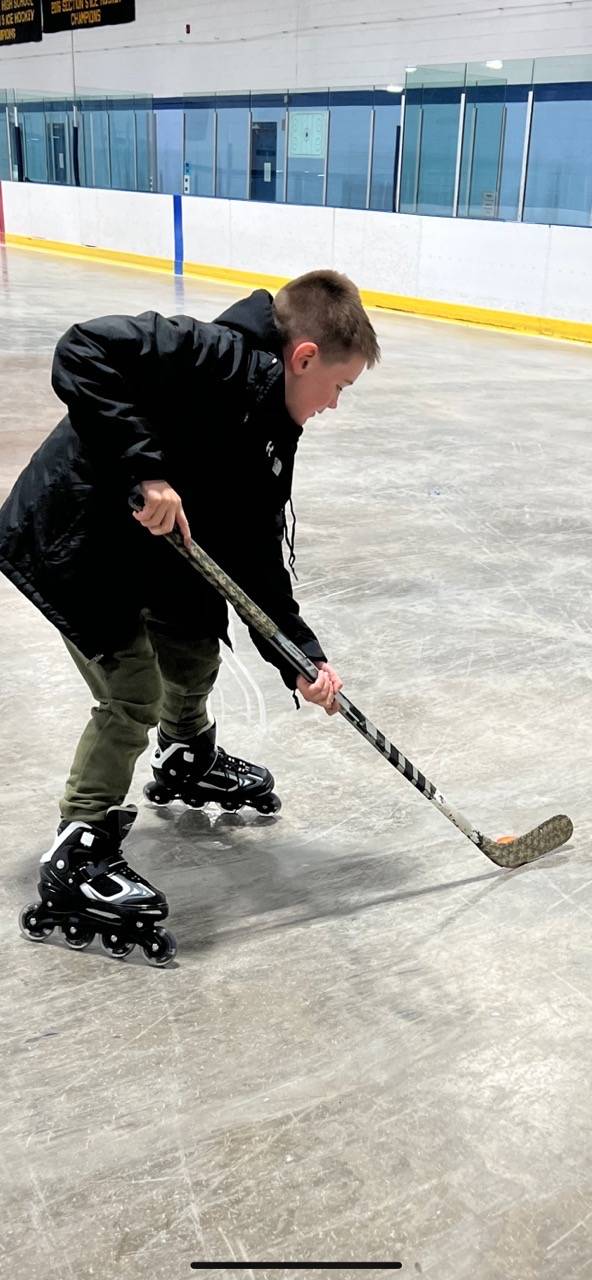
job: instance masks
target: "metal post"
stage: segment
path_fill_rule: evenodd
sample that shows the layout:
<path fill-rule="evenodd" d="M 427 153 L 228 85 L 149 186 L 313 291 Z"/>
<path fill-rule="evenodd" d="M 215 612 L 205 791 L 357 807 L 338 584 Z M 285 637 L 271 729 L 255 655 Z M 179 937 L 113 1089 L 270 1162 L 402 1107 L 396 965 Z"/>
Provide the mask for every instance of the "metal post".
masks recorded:
<path fill-rule="evenodd" d="M 149 189 L 153 192 L 158 189 L 157 151 L 156 128 L 156 117 L 153 108 L 148 114 L 148 134 L 149 156 Z"/>
<path fill-rule="evenodd" d="M 502 113 L 498 159 L 498 165 L 496 179 L 495 212 L 495 217 L 498 218 L 499 214 L 501 191 L 503 160 L 507 122 L 507 106 L 504 105 Z"/>
<path fill-rule="evenodd" d="M 371 191 L 373 160 L 373 147 L 375 127 L 375 109 L 372 107 L 370 121 L 369 145 L 366 196 L 366 201 L 365 205 L 366 209 L 370 208 Z"/>
<path fill-rule="evenodd" d="M 417 211 L 419 188 L 420 167 L 421 157 L 421 150 L 423 135 L 424 109 L 422 104 L 420 110 L 417 143 L 416 159 L 414 181 L 413 200 L 414 210 L 415 214 Z"/>
<path fill-rule="evenodd" d="M 464 90 L 460 96 L 460 106 L 455 171 L 454 186 L 452 208 L 452 217 L 458 216 L 458 204 L 460 180 L 464 126 L 466 103 L 466 93 Z"/>
<path fill-rule="evenodd" d="M 135 102 L 132 111 L 133 124 L 132 133 L 133 159 L 133 170 L 134 190 L 138 191 L 138 157 L 137 134 L 137 124 L 135 106 Z"/>
<path fill-rule="evenodd" d="M 474 157 L 476 142 L 478 114 L 478 107 L 474 104 L 471 116 L 470 128 L 471 130 L 468 146 L 469 159 L 466 183 L 466 203 L 465 212 L 462 216 L 470 216 L 471 197 L 474 166 Z M 460 202 L 460 184 L 459 186 L 459 204 Z M 466 122 L 466 110 L 465 112 L 465 124 Z M 458 215 L 458 208 L 457 206 L 457 217 Z"/>
<path fill-rule="evenodd" d="M 188 111 L 184 109 L 182 115 L 182 134 L 181 157 L 181 192 L 183 195 L 190 194 L 191 182 L 189 167 L 189 163 L 187 160 L 187 139 Z"/>
<path fill-rule="evenodd" d="M 246 180 L 246 187 L 245 198 L 249 201 L 251 192 L 251 176 L 252 154 L 252 135 L 253 113 L 251 108 L 248 112 L 248 130 L 247 153 Z"/>
<path fill-rule="evenodd" d="M 12 139 L 14 143 L 14 156 L 11 149 L 11 164 L 12 180 L 22 182 L 25 176 L 24 167 L 24 158 L 22 132 L 19 122 L 18 109 L 15 103 L 13 107 L 13 130 Z M 45 114 L 44 116 L 44 126 L 45 124 Z"/>
<path fill-rule="evenodd" d="M 218 111 L 216 106 L 213 110 L 213 129 L 212 158 L 212 195 L 217 196 L 217 151 L 218 129 Z"/>
<path fill-rule="evenodd" d="M 288 174 L 289 152 L 290 120 L 290 111 L 286 105 L 285 118 L 285 140 L 284 163 L 283 198 L 283 202 L 287 204 Z"/>
<path fill-rule="evenodd" d="M 10 127 L 8 103 L 7 102 L 4 111 L 4 118 L 7 141 L 7 154 L 9 175 L 12 175 L 12 161 L 11 148 Z"/>
<path fill-rule="evenodd" d="M 530 142 L 533 108 L 534 90 L 530 89 L 528 94 L 524 142 L 518 202 L 517 217 L 517 221 L 522 221 L 523 217 L 527 176 L 528 161 Z"/>
<path fill-rule="evenodd" d="M 330 109 L 327 107 L 327 124 L 325 146 L 324 176 L 323 181 L 322 205 L 326 207 L 327 197 L 328 176 L 329 158 L 330 134 Z"/>
<path fill-rule="evenodd" d="M 78 111 L 76 102 L 73 103 L 72 127 L 72 158 L 74 185 L 80 187 L 80 166 L 79 143 L 80 136 L 78 118 Z"/>
<path fill-rule="evenodd" d="M 95 113 L 91 110 L 88 114 L 88 126 L 87 137 L 90 137 L 90 174 L 88 174 L 88 157 L 87 160 L 87 179 L 90 176 L 90 183 L 88 184 L 94 188 L 96 184 L 95 146 L 94 129 L 94 121 Z"/>
<path fill-rule="evenodd" d="M 7 103 L 6 114 L 6 124 L 8 140 L 8 157 L 10 181 L 16 181 L 14 174 L 15 162 L 13 156 L 13 132 L 11 128 L 11 116 L 14 123 L 15 106 L 9 108 Z"/>
<path fill-rule="evenodd" d="M 107 107 L 107 99 L 105 99 L 105 106 L 107 145 L 107 162 L 109 187 L 112 187 L 113 172 L 111 148 L 111 113 Z"/>
<path fill-rule="evenodd" d="M 399 125 L 400 131 L 400 139 L 399 152 L 397 160 L 397 167 L 395 187 L 394 211 L 398 213 L 400 210 L 400 195 L 404 138 L 404 127 L 406 103 L 406 93 L 401 94 L 400 113 L 400 121 Z"/>

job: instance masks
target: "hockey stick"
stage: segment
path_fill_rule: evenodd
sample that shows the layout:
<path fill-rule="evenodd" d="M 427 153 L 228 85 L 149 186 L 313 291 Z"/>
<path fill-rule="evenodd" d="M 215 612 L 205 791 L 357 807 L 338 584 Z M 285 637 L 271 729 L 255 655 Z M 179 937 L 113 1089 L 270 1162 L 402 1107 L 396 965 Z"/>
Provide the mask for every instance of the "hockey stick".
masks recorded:
<path fill-rule="evenodd" d="M 530 862 L 566 843 L 574 832 L 570 818 L 562 814 L 552 817 L 510 843 L 499 844 L 476 829 L 464 815 L 452 807 L 435 785 L 427 779 L 343 693 L 339 692 L 336 697 L 340 713 L 364 738 L 496 865 L 511 869 Z M 166 540 L 186 559 L 231 603 L 243 621 L 255 628 L 282 656 L 296 671 L 312 683 L 318 676 L 318 668 L 302 651 L 279 630 L 275 624 L 193 539 L 189 549 L 185 545 L 181 534 L 176 527 Z M 130 503 L 137 511 L 142 504 L 133 498 Z"/>

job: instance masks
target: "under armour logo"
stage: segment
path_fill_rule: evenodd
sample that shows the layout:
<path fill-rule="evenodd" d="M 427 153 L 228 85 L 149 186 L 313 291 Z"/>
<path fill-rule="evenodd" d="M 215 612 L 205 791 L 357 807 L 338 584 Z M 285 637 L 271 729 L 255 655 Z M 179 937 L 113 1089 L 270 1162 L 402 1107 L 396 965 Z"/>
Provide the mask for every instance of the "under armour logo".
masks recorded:
<path fill-rule="evenodd" d="M 274 442 L 270 440 L 266 446 L 266 453 L 268 457 L 268 459 L 272 455 L 274 448 Z"/>

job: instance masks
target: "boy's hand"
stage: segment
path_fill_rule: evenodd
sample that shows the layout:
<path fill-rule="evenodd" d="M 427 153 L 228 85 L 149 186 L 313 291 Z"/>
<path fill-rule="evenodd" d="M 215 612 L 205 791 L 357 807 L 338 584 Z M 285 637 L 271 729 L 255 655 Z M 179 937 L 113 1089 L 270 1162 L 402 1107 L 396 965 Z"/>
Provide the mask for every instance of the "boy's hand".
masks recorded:
<path fill-rule="evenodd" d="M 177 523 L 186 546 L 189 547 L 191 536 L 189 525 L 183 509 L 181 498 L 166 481 L 153 480 L 141 482 L 140 487 L 145 503 L 141 511 L 133 513 L 136 520 L 155 535 L 170 534 Z"/>
<path fill-rule="evenodd" d="M 333 668 L 327 662 L 315 661 L 315 665 L 319 671 L 319 675 L 314 683 L 310 683 L 306 678 L 300 675 L 297 677 L 296 686 L 304 700 L 322 706 L 328 715 L 332 715 L 338 712 L 338 705 L 334 702 L 335 694 L 343 687 L 343 683 Z"/>

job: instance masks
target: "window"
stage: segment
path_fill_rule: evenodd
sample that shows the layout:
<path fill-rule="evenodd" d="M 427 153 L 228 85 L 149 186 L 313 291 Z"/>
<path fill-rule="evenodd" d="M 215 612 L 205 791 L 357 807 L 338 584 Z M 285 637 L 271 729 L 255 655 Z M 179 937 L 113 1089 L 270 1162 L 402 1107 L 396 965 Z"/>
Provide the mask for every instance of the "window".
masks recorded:
<path fill-rule="evenodd" d="M 287 117 L 285 95 L 270 95 L 254 95 L 251 101 L 251 146 L 250 199 L 271 202 L 282 202 L 285 197 Z"/>
<path fill-rule="evenodd" d="M 392 94 L 386 92 L 382 94 L 376 93 L 375 99 L 370 198 L 370 209 L 393 211 L 395 207 L 396 183 L 396 173 L 400 144 L 400 100 Z"/>
<path fill-rule="evenodd" d="M 527 104 L 527 88 L 514 89 L 502 87 L 468 89 L 466 103 L 458 207 L 458 215 L 479 218 L 517 219 Z"/>
<path fill-rule="evenodd" d="M 109 115 L 105 107 L 98 104 L 89 107 L 85 104 L 81 112 L 81 150 L 82 154 L 81 177 L 85 184 L 92 187 L 103 187 L 107 188 L 111 186 L 109 120 Z"/>
<path fill-rule="evenodd" d="M 0 179 L 9 179 L 11 175 L 9 150 L 8 145 L 8 132 L 7 125 L 8 111 L 0 100 Z"/>
<path fill-rule="evenodd" d="M 212 100 L 210 105 L 205 104 L 197 106 L 191 104 L 185 115 L 185 144 L 184 169 L 185 187 L 187 194 L 206 196 L 214 196 L 214 155 L 215 113 Z"/>
<path fill-rule="evenodd" d="M 48 112 L 46 123 L 48 164 L 48 174 L 49 182 L 56 184 L 71 184 L 73 180 L 71 136 L 71 119 L 65 113 L 61 114 Z"/>
<path fill-rule="evenodd" d="M 137 104 L 135 109 L 136 163 L 137 191 L 153 191 L 155 187 L 153 171 L 153 114 L 147 99 L 144 106 Z"/>
<path fill-rule="evenodd" d="M 135 123 L 133 110 L 111 106 L 109 117 L 109 126 L 111 186 L 116 189 L 136 191 Z"/>
<path fill-rule="evenodd" d="M 502 169 L 498 209 L 498 217 L 507 220 L 514 220 L 518 217 L 527 112 L 527 98 L 528 90 L 524 88 L 511 97 L 509 92 L 506 99 L 506 119 Z"/>
<path fill-rule="evenodd" d="M 216 195 L 220 197 L 240 199 L 247 199 L 248 140 L 249 115 L 248 99 L 235 99 L 234 105 L 219 108 L 217 114 L 217 143 L 216 156 L 217 162 L 216 185 Z"/>
<path fill-rule="evenodd" d="M 405 113 L 400 208 L 400 212 L 450 216 L 453 212 L 453 206 L 460 107 L 460 89 L 426 88 L 408 91 Z"/>
<path fill-rule="evenodd" d="M 353 208 L 367 208 L 367 201 L 372 93 L 330 94 L 329 146 L 328 159 L 327 202 L 331 206 Z"/>
<path fill-rule="evenodd" d="M 535 89 L 523 220 L 531 222 L 590 226 L 592 218 L 592 84 L 560 84 Z"/>
<path fill-rule="evenodd" d="M 291 94 L 289 99 L 288 142 L 288 173 L 287 198 L 290 203 L 320 205 L 325 204 L 325 190 L 328 126 L 328 94 Z"/>
<path fill-rule="evenodd" d="M 158 192 L 181 193 L 183 189 L 183 145 L 184 113 L 182 109 L 156 109 L 155 114 L 156 121 Z"/>
<path fill-rule="evenodd" d="M 46 111 L 42 108 L 34 110 L 19 110 L 19 122 L 21 126 L 24 155 L 25 176 L 28 180 L 45 183 L 56 180 L 54 176 L 50 178 L 48 172 L 48 140 L 52 146 L 52 130 L 53 114 L 48 112 L 46 133 Z M 61 168 L 57 166 L 58 173 L 65 174 L 65 146 L 61 145 L 60 152 L 62 162 Z M 57 168 L 54 162 L 53 169 Z"/>
<path fill-rule="evenodd" d="M 502 220 L 592 227 L 592 56 L 466 63 L 417 68 L 407 73 L 403 122 L 400 93 L 377 89 L 319 90 L 246 94 L 200 94 L 154 100 L 148 95 L 120 94 L 106 98 L 90 91 L 74 104 L 71 98 L 0 91 L 0 178 L 141 191 L 182 192 L 192 195 L 393 212 L 396 205 L 397 174 L 400 178 L 399 208 L 401 213 Z M 523 211 L 520 207 L 526 143 L 528 147 Z M 530 118 L 530 137 L 526 139 L 526 119 Z"/>

